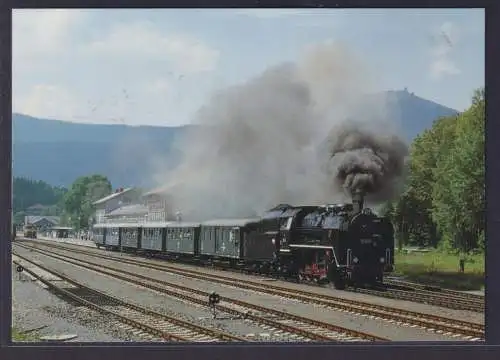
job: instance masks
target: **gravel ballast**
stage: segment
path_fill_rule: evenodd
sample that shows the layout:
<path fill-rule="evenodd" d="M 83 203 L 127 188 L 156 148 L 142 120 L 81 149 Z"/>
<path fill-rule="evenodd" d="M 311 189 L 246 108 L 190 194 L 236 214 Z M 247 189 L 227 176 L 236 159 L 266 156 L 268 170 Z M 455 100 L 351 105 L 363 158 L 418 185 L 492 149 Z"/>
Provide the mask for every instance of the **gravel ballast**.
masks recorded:
<path fill-rule="evenodd" d="M 447 341 L 460 340 L 457 338 L 432 332 L 410 325 L 400 325 L 383 320 L 327 309 L 310 304 L 305 304 L 292 300 L 270 295 L 258 293 L 193 279 L 128 264 L 121 264 L 115 261 L 93 258 L 79 254 L 73 254 L 72 256 L 88 260 L 95 263 L 106 264 L 121 269 L 150 277 L 209 292 L 214 291 L 218 292 L 222 298 L 228 297 L 245 301 L 315 319 L 388 338 L 395 341 Z M 90 286 L 110 292 L 117 296 L 126 298 L 131 301 L 136 301 L 141 304 L 169 309 L 174 308 L 181 313 L 185 314 L 187 310 L 179 307 L 178 301 L 169 299 L 164 295 L 156 294 L 148 290 L 143 290 L 136 287 L 98 274 L 48 257 L 43 255 L 16 247 L 16 251 L 31 258 L 39 259 L 45 264 L 70 276 L 87 283 Z M 194 316 L 200 318 L 199 314 Z"/>
<path fill-rule="evenodd" d="M 158 312 L 176 316 L 178 318 L 192 322 L 202 326 L 216 328 L 232 334 L 248 338 L 250 340 L 268 340 L 271 335 L 267 326 L 258 326 L 241 319 L 232 319 L 226 314 L 217 314 L 217 318 L 213 320 L 213 314 L 209 308 L 199 305 L 168 297 L 163 294 L 133 285 L 123 281 L 110 278 L 101 274 L 58 261 L 43 255 L 16 248 L 16 252 L 32 260 L 39 261 L 50 268 L 59 271 L 72 278 L 92 288 L 134 304 L 152 309 Z"/>
<path fill-rule="evenodd" d="M 145 340 L 133 336 L 130 332 L 118 327 L 112 328 L 108 319 L 97 313 L 78 306 L 74 306 L 43 288 L 24 274 L 18 274 L 13 266 L 12 297 L 12 326 L 20 332 L 28 331 L 29 337 L 36 341 L 42 341 L 39 339 L 48 336 L 78 335 L 70 341 L 81 342 L 110 342 L 141 341 Z M 29 330 L 40 329 L 31 332 Z"/>
<path fill-rule="evenodd" d="M 465 310 L 458 310 L 420 303 L 396 299 L 392 299 L 347 291 L 341 291 L 328 287 L 311 286 L 278 280 L 272 284 L 290 289 L 304 290 L 320 294 L 335 296 L 343 299 L 361 301 L 377 305 L 389 306 L 395 308 L 436 315 L 472 322 L 480 324 L 484 324 L 484 314 Z M 208 274 L 212 274 L 232 277 L 236 279 L 247 280 L 254 282 L 265 281 L 257 276 L 242 274 L 235 272 L 216 270 L 205 267 L 203 268 L 190 265 L 176 263 L 174 264 L 163 261 L 151 259 L 147 259 L 123 253 L 115 252 L 109 252 L 110 256 L 127 258 L 160 265 L 164 264 L 173 265 L 181 269 L 195 270 Z M 83 250 L 95 252 L 98 254 L 104 255 L 108 252 L 95 248 L 95 244 L 89 241 L 83 241 L 77 245 L 84 244 L 89 248 Z M 67 242 L 63 245 L 69 246 L 74 245 L 71 240 L 61 242 Z M 74 240 L 79 242 L 81 240 Z"/>

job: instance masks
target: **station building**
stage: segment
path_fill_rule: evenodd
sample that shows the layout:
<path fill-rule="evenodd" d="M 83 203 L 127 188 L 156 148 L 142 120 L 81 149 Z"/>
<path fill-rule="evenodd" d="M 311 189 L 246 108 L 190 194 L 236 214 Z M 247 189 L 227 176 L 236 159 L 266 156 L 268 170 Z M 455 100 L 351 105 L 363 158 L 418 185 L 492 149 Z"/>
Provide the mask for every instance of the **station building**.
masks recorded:
<path fill-rule="evenodd" d="M 169 197 L 164 188 L 159 188 L 142 193 L 140 189 L 134 188 L 120 189 L 113 193 L 93 203 L 96 209 L 91 225 L 105 223 L 115 224 L 124 223 L 140 223 L 170 221 L 176 219 L 176 215 L 169 205 L 171 203 Z"/>
<path fill-rule="evenodd" d="M 100 223 L 109 223 L 116 220 L 121 216 L 130 219 L 130 214 L 117 211 L 122 208 L 133 205 L 140 204 L 142 195 L 140 189 L 131 187 L 129 188 L 118 188 L 111 194 L 94 202 L 93 205 L 95 206 L 96 210 L 93 220 L 93 224 Z"/>
<path fill-rule="evenodd" d="M 38 232 L 45 233 L 49 231 L 54 227 L 59 225 L 61 219 L 57 216 L 25 216 L 24 223 L 26 225 L 30 224 L 34 226 L 37 230 Z"/>

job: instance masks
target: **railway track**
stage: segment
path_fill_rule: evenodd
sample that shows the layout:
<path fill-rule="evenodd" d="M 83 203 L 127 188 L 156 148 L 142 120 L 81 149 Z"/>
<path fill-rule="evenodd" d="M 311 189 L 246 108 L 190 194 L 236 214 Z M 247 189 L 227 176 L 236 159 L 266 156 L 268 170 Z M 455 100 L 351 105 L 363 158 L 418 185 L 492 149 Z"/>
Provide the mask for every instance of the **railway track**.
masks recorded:
<path fill-rule="evenodd" d="M 452 296 L 467 301 L 482 302 L 484 310 L 484 295 L 469 293 L 454 290 L 439 288 L 441 287 L 415 283 L 401 280 L 391 279 L 386 279 L 385 283 L 391 286 L 411 289 L 433 294 L 438 294 L 442 296 Z"/>
<path fill-rule="evenodd" d="M 388 279 L 383 283 L 389 287 L 381 289 L 355 288 L 357 289 L 348 288 L 346 291 L 361 293 L 386 298 L 416 302 L 431 305 L 439 306 L 451 309 L 471 311 L 481 313 L 485 312 L 484 296 L 473 294 L 469 294 L 441 288 L 397 280 Z M 52 246 L 56 248 L 70 248 L 63 245 L 53 245 L 43 244 L 47 246 Z M 82 248 L 85 246 L 81 246 L 70 244 L 72 250 L 76 247 Z M 220 268 L 224 270 L 229 270 L 225 267 Z M 231 269 L 231 271 L 239 272 Z"/>
<path fill-rule="evenodd" d="M 164 264 L 158 265 L 148 262 L 107 255 L 105 256 L 95 252 L 71 248 L 48 245 L 47 247 L 68 251 L 77 252 L 85 255 L 153 269 L 188 277 L 212 282 L 297 300 L 306 303 L 312 303 L 327 308 L 374 317 L 402 324 L 409 324 L 432 330 L 440 333 L 455 334 L 472 341 L 484 339 L 484 325 L 428 314 L 421 313 L 358 301 L 343 299 L 338 297 L 306 291 L 246 280 L 241 280 L 222 275 L 208 274 L 193 270 L 181 269 L 177 267 Z M 57 256 L 64 256 L 68 255 L 51 252 Z"/>
<path fill-rule="evenodd" d="M 389 287 L 381 290 L 360 288 L 351 290 L 355 292 L 394 299 L 405 300 L 432 305 L 440 306 L 457 310 L 463 310 L 484 313 L 485 309 L 484 303 L 484 299 L 467 298 L 467 296 L 453 295 L 445 293 L 439 293 L 424 289 L 405 287 L 409 290 L 394 288 L 391 286 L 398 286 L 385 282 Z"/>
<path fill-rule="evenodd" d="M 23 256 L 16 254 L 24 262 L 12 261 L 17 265 L 23 266 L 25 271 L 56 293 L 76 303 L 113 318 L 118 322 L 118 326 L 123 327 L 123 324 L 134 330 L 137 335 L 148 340 L 182 342 L 244 342 L 248 340 L 215 329 L 207 328 L 132 304 L 86 286 L 57 271 L 32 261 Z M 40 276 L 35 272 L 25 267 L 25 263 L 30 264 L 47 272 L 62 280 L 64 285 L 59 281 L 55 283 Z"/>
<path fill-rule="evenodd" d="M 224 298 L 224 304 L 214 305 L 219 312 L 225 313 L 252 323 L 266 326 L 266 329 L 277 331 L 287 341 L 302 341 L 306 342 L 315 341 L 329 342 L 360 341 L 391 341 L 385 338 L 359 331 L 299 316 L 235 299 Z M 68 263 L 117 279 L 201 306 L 207 307 L 210 293 L 151 278 L 103 265 L 72 257 L 61 256 L 56 253 L 33 248 L 24 245 L 16 244 L 19 246 Z M 14 252 L 16 256 L 20 255 Z"/>

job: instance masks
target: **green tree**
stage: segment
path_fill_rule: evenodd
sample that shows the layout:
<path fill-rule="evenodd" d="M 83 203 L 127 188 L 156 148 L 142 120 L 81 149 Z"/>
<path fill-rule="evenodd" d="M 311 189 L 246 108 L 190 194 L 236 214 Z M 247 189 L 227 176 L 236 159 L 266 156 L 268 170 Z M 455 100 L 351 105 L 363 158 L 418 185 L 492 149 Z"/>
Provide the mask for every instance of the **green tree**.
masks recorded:
<path fill-rule="evenodd" d="M 408 174 L 406 178 L 404 191 L 398 198 L 392 201 L 387 214 L 394 223 L 399 244 L 422 246 L 440 246 L 457 251 L 469 251 L 475 249 L 484 249 L 484 206 L 485 202 L 484 183 L 484 108 L 485 104 L 484 89 L 479 89 L 473 95 L 471 107 L 459 115 L 437 119 L 432 127 L 414 139 L 410 149 L 411 162 L 408 163 Z"/>
<path fill-rule="evenodd" d="M 484 175 L 485 166 L 484 157 L 484 134 L 485 112 L 484 88 L 475 92 L 471 107 L 457 118 L 453 142 L 447 155 L 442 157 L 436 172 L 436 181 L 433 194 L 433 212 L 435 220 L 441 232 L 445 235 L 448 247 L 467 252 L 480 246 L 482 235 L 484 231 L 484 213 L 485 197 L 484 188 L 485 184 Z"/>
<path fill-rule="evenodd" d="M 89 219 L 94 211 L 93 202 L 111 193 L 112 189 L 111 184 L 107 177 L 97 174 L 87 176 L 83 176 L 76 179 L 64 197 L 64 208 L 70 223 L 76 230 L 88 228 Z"/>

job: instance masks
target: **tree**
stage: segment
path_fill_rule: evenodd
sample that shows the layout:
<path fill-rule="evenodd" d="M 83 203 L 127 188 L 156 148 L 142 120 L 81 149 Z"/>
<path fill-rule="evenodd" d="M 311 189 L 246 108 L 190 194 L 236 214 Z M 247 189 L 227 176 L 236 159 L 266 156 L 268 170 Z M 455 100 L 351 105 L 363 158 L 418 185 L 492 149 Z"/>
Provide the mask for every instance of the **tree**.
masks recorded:
<path fill-rule="evenodd" d="M 473 249 L 484 249 L 484 206 L 485 202 L 484 181 L 484 108 L 485 104 L 484 89 L 479 89 L 473 95 L 471 107 L 459 115 L 437 119 L 431 127 L 412 141 L 410 153 L 411 160 L 408 164 L 409 173 L 406 179 L 405 188 L 400 197 L 392 201 L 390 209 L 387 213 L 395 225 L 397 237 L 400 243 L 422 246 L 441 246 L 458 251 L 469 251 Z"/>
<path fill-rule="evenodd" d="M 64 205 L 65 213 L 68 215 L 70 224 L 76 229 L 84 229 L 88 227 L 89 219 L 92 215 L 94 208 L 93 203 L 99 199 L 111 193 L 112 189 L 111 184 L 107 177 L 97 174 L 89 176 L 83 176 L 76 179 L 64 197 Z"/>
<path fill-rule="evenodd" d="M 443 157 L 436 172 L 436 183 L 434 189 L 433 211 L 435 220 L 442 232 L 446 234 L 446 239 L 450 247 L 467 252 L 480 246 L 481 239 L 484 228 L 485 183 L 484 174 L 485 167 L 484 156 L 484 137 L 485 111 L 484 88 L 475 92 L 471 107 L 457 118 L 454 140 L 447 157 Z"/>

